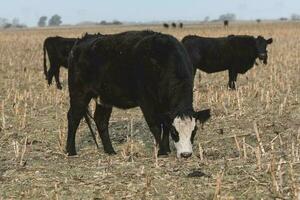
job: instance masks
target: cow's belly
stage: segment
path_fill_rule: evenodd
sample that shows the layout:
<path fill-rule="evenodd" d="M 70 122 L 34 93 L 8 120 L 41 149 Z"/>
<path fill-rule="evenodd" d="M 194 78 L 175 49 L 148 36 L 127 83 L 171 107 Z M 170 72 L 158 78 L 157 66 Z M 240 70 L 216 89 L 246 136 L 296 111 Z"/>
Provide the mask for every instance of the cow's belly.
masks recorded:
<path fill-rule="evenodd" d="M 98 95 L 97 95 L 100 100 L 100 102 L 98 103 L 117 107 L 123 109 L 127 109 L 132 108 L 138 106 L 137 103 L 137 101 L 133 92 L 133 90 L 130 90 L 119 87 L 113 86 L 109 87 L 107 87 L 98 92 Z"/>
<path fill-rule="evenodd" d="M 213 73 L 223 71 L 228 69 L 228 65 L 218 63 L 214 62 L 210 62 L 212 63 L 204 63 L 197 67 L 199 69 L 202 71 L 206 72 L 207 73 Z"/>
<path fill-rule="evenodd" d="M 252 65 L 253 66 L 249 65 L 243 65 L 245 66 L 241 66 L 234 69 L 240 74 L 244 74 L 250 69 L 254 66 Z"/>
<path fill-rule="evenodd" d="M 121 109 L 126 109 L 133 108 L 138 106 L 136 102 L 131 99 L 129 99 L 125 97 L 111 98 L 106 96 L 102 96 L 101 100 L 101 104 L 113 106 Z"/>

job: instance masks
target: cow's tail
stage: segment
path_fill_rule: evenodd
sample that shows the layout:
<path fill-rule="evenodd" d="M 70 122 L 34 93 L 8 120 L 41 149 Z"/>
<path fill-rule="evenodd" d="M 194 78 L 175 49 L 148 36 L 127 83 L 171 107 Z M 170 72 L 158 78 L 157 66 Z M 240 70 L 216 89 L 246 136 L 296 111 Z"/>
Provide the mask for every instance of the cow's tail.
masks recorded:
<path fill-rule="evenodd" d="M 44 57 L 43 61 L 44 67 L 44 74 L 47 81 L 48 74 L 47 76 L 47 69 L 46 56 L 47 52 L 46 47 L 46 42 L 44 42 L 43 49 L 43 53 Z"/>
<path fill-rule="evenodd" d="M 99 149 L 99 146 L 97 142 L 95 133 L 92 128 L 91 124 L 91 120 L 89 119 L 93 119 L 94 121 L 94 119 L 91 115 L 89 111 L 89 109 L 87 109 L 85 115 L 84 114 L 85 120 L 88 126 L 91 133 L 93 139 L 98 149 Z"/>

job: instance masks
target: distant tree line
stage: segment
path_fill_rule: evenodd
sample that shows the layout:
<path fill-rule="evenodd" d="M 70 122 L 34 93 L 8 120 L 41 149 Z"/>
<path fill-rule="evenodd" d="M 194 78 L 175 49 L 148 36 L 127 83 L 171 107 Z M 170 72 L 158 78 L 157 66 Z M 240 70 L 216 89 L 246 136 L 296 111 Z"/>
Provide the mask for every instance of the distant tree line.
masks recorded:
<path fill-rule="evenodd" d="M 108 22 L 104 20 L 103 20 L 99 23 L 97 24 L 100 25 L 122 25 L 123 23 L 117 20 L 111 21 L 113 22 Z"/>
<path fill-rule="evenodd" d="M 60 15 L 54 14 L 48 21 L 48 17 L 46 16 L 41 16 L 38 21 L 37 25 L 40 27 L 51 26 L 58 26 L 62 24 L 62 20 Z M 117 20 L 112 21 L 110 22 L 103 20 L 100 22 L 96 22 L 86 21 L 78 23 L 77 25 L 122 25 L 123 23 Z"/>
<path fill-rule="evenodd" d="M 300 15 L 298 14 L 292 14 L 291 16 L 291 20 L 295 21 L 299 21 L 300 19 Z"/>
<path fill-rule="evenodd" d="M 76 25 L 81 26 L 90 26 L 105 25 L 120 25 L 124 24 L 120 21 L 116 20 L 110 21 L 112 22 L 103 20 L 99 22 L 89 21 L 84 21 L 76 24 Z"/>
<path fill-rule="evenodd" d="M 48 21 L 48 26 L 58 26 L 62 24 L 61 16 L 60 16 L 56 14 L 52 16 Z M 40 27 L 44 27 L 47 26 L 47 21 L 48 17 L 46 16 L 41 16 L 38 21 L 38 24 L 36 24 Z"/>
<path fill-rule="evenodd" d="M 210 22 L 208 21 L 215 22 L 224 22 L 224 26 L 226 22 L 227 26 L 230 21 L 234 21 L 238 19 L 237 18 L 235 14 L 231 13 L 226 13 L 228 14 L 224 14 L 220 15 L 218 19 L 210 20 L 209 16 L 206 16 L 203 20 L 203 22 Z M 286 17 L 282 17 L 278 19 L 281 21 L 289 21 L 287 20 L 296 21 L 300 21 L 300 14 L 293 14 L 289 17 L 291 18 Z M 260 18 L 256 19 L 257 24 L 262 22 L 262 19 L 258 19 Z"/>
<path fill-rule="evenodd" d="M 223 14 L 219 16 L 219 21 L 232 21 L 236 20 L 236 15 L 232 13 L 226 13 L 228 14 Z"/>
<path fill-rule="evenodd" d="M 17 18 L 12 19 L 11 21 L 5 18 L 0 18 L 0 28 L 24 28 L 28 27 L 24 24 L 20 23 L 19 19 Z"/>
<path fill-rule="evenodd" d="M 300 15 L 298 14 L 292 14 L 290 17 L 291 22 L 292 21 L 300 21 Z M 289 18 L 286 17 L 282 17 L 278 19 L 281 21 L 288 21 L 289 19 Z"/>

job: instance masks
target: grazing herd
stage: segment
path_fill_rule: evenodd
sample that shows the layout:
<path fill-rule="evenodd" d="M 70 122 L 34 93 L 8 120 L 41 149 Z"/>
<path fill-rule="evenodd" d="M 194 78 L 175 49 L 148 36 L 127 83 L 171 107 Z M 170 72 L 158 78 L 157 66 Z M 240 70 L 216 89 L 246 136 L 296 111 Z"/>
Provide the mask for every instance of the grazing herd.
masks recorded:
<path fill-rule="evenodd" d="M 169 28 L 171 25 L 173 28 L 180 27 L 178 28 L 183 28 L 183 23 L 179 22 L 181 23 L 178 23 L 178 25 L 174 22 L 173 21 L 170 25 L 167 23 L 163 23 L 163 27 L 165 28 Z"/>
<path fill-rule="evenodd" d="M 97 102 L 93 118 L 103 145 L 104 151 L 109 154 L 115 154 L 110 138 L 108 129 L 110 116 L 114 107 L 125 109 L 139 107 L 159 148 L 158 155 L 166 155 L 170 153 L 169 136 L 173 139 L 177 158 L 187 158 L 191 156 L 193 143 L 197 128 L 197 121 L 203 123 L 210 118 L 210 109 L 195 111 L 193 107 L 193 83 L 196 69 L 209 73 L 229 70 L 229 81 L 228 85 L 230 89 L 236 89 L 235 83 L 238 73 L 245 74 L 256 62 L 256 57 L 267 65 L 267 45 L 272 43 L 272 38 L 266 40 L 261 36 L 256 37 L 250 36 L 238 36 L 232 35 L 220 38 L 207 38 L 196 36 L 185 36 L 181 42 L 169 35 L 151 31 L 129 31 L 124 33 L 101 35 L 103 34 L 87 34 L 80 38 L 49 37 L 44 42 L 44 73 L 50 86 L 54 75 L 58 90 L 62 88 L 59 78 L 59 70 L 60 66 L 68 68 L 68 81 L 70 101 L 70 107 L 67 115 L 68 121 L 68 132 L 66 150 L 69 156 L 76 155 L 75 138 L 77 129 L 82 118 L 85 118 L 91 131 L 88 107 L 89 103 L 93 98 Z M 46 59 L 46 52 L 51 66 L 47 72 Z"/>

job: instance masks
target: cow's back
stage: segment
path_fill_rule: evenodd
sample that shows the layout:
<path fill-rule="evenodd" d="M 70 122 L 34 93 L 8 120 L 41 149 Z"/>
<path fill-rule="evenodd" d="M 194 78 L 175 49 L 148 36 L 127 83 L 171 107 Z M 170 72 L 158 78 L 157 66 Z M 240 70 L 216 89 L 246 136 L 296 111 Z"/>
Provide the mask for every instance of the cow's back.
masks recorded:
<path fill-rule="evenodd" d="M 239 73 L 243 73 L 253 66 L 256 56 L 256 50 L 255 41 L 254 37 L 250 36 L 237 36 L 231 35 L 227 37 L 213 38 L 194 36 L 189 36 L 185 37 L 182 41 L 190 56 L 194 66 L 195 67 L 203 71 L 208 73 L 212 73 L 225 70 L 232 66 Z"/>
<path fill-rule="evenodd" d="M 182 41 L 190 56 L 194 67 L 198 68 L 208 73 L 211 73 L 225 70 L 228 66 L 232 60 L 233 54 L 234 54 L 233 50 L 230 46 L 227 37 L 216 38 L 212 38 L 195 36 L 186 36 Z"/>
<path fill-rule="evenodd" d="M 71 62 L 77 63 L 70 68 L 69 73 L 73 78 L 77 85 L 85 87 L 89 90 L 93 91 L 93 96 L 101 96 L 101 100 L 103 101 L 121 108 L 128 108 L 136 106 L 136 92 L 137 90 L 135 80 L 134 65 L 137 59 L 133 54 L 132 50 L 139 40 L 149 35 L 154 34 L 154 32 L 148 31 L 139 32 L 135 31 L 131 31 L 118 34 L 102 36 L 94 40 L 79 42 L 72 51 L 72 55 L 73 57 Z"/>
<path fill-rule="evenodd" d="M 82 43 L 74 48 L 72 53 L 74 57 L 71 59 L 76 63 L 69 68 L 69 75 L 74 83 L 68 85 L 77 85 L 77 88 L 84 87 L 83 90 L 88 90 L 95 96 L 100 96 L 100 99 L 107 104 L 122 108 L 128 108 L 138 106 L 142 98 L 154 98 L 153 102 L 161 102 L 162 96 L 166 96 L 177 87 L 171 87 L 171 81 L 175 84 L 187 84 L 182 87 L 184 91 L 192 91 L 192 65 L 184 48 L 175 38 L 161 34 L 149 31 L 135 32 L 131 31 L 113 35 L 106 35 L 99 38 L 91 44 Z M 192 99 L 185 96 L 188 100 Z M 177 62 L 173 61 L 177 59 Z M 187 95 L 192 96 L 192 94 Z"/>

